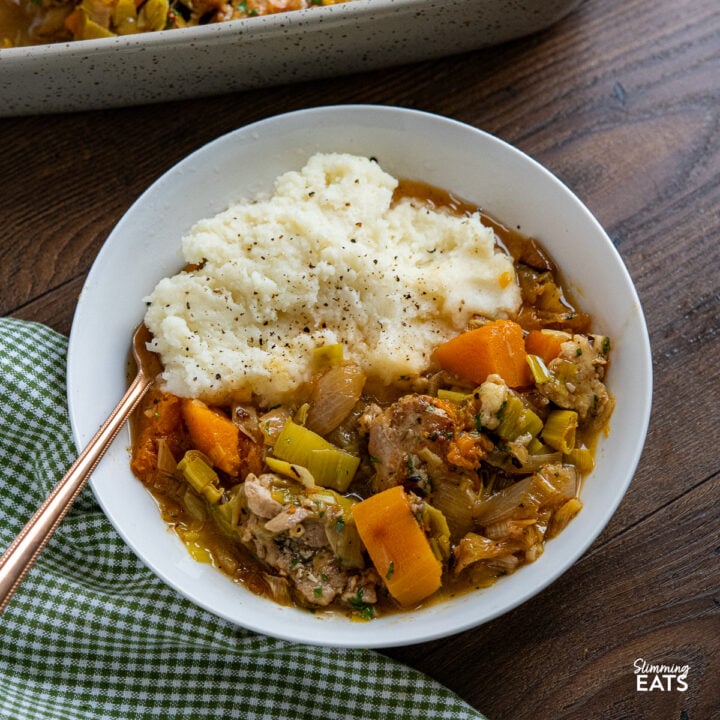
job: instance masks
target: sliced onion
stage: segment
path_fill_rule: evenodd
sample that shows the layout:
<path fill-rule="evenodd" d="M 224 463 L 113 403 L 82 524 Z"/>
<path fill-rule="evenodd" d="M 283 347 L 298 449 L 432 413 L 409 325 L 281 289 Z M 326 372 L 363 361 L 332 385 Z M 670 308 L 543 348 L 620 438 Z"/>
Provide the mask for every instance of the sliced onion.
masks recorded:
<path fill-rule="evenodd" d="M 184 494 L 183 498 L 183 502 L 186 509 L 191 518 L 196 521 L 202 523 L 207 519 L 207 508 L 206 503 L 195 494 L 189 487 Z"/>
<path fill-rule="evenodd" d="M 488 561 L 488 566 L 499 571 L 504 574 L 509 574 L 515 571 L 520 563 L 520 558 L 512 554 L 508 554 Z"/>
<path fill-rule="evenodd" d="M 518 457 L 512 456 L 507 452 L 501 451 L 496 448 L 487 455 L 484 459 L 488 464 L 501 469 L 509 474 L 517 474 L 526 475 L 530 473 L 536 472 L 545 466 L 561 462 L 562 456 L 560 452 L 534 455 L 527 452 L 527 458 L 522 460 Z"/>
<path fill-rule="evenodd" d="M 554 537 L 565 528 L 568 524 L 578 513 L 582 509 L 583 505 L 579 498 L 574 497 L 568 500 L 557 509 L 552 518 L 547 534 L 548 538 Z"/>
<path fill-rule="evenodd" d="M 273 600 L 283 605 L 291 605 L 292 601 L 290 591 L 288 579 L 266 573 L 262 573 L 264 579 L 269 589 Z"/>
<path fill-rule="evenodd" d="M 461 573 L 466 567 L 477 562 L 496 558 L 507 553 L 507 549 L 498 542 L 472 532 L 470 532 L 463 537 L 454 549 L 455 563 L 454 571 L 457 574 Z"/>
<path fill-rule="evenodd" d="M 432 505 L 443 513 L 450 529 L 451 537 L 455 539 L 463 536 L 473 528 L 473 517 L 474 507 L 477 500 L 477 493 L 473 491 L 470 483 L 461 480 L 458 485 L 451 480 L 435 480 L 432 497 Z"/>
<path fill-rule="evenodd" d="M 240 404 L 234 404 L 232 408 L 231 417 L 234 424 L 238 427 L 239 431 L 253 442 L 261 442 L 263 437 L 260 428 L 257 412 L 254 407 Z"/>
<path fill-rule="evenodd" d="M 361 395 L 365 382 L 365 376 L 360 367 L 351 363 L 332 367 L 316 379 L 312 392 L 310 409 L 307 414 L 306 427 L 323 436 L 337 428 L 354 407 Z"/>
<path fill-rule="evenodd" d="M 278 407 L 270 410 L 258 418 L 259 428 L 262 434 L 265 445 L 272 446 L 285 425 L 290 418 L 290 413 L 285 407 Z"/>
<path fill-rule="evenodd" d="M 157 442 L 157 470 L 161 473 L 168 475 L 173 475 L 175 472 L 177 467 L 177 463 L 171 451 L 165 438 L 160 438 Z"/>
<path fill-rule="evenodd" d="M 541 507 L 558 506 L 576 495 L 577 477 L 573 466 L 547 465 L 534 475 L 521 479 L 512 485 L 477 503 L 474 510 L 475 521 L 481 525 L 487 525 L 508 519 L 519 519 L 536 517 Z"/>

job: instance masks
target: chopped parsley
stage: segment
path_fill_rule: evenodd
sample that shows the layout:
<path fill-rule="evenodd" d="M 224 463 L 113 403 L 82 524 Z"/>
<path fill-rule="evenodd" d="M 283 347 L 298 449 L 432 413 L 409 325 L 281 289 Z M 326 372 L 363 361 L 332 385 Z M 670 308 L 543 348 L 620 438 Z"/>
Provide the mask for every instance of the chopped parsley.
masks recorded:
<path fill-rule="evenodd" d="M 352 607 L 359 612 L 360 617 L 365 620 L 369 620 L 373 619 L 375 612 L 374 607 L 363 600 L 364 589 L 361 586 L 354 597 L 350 598 L 349 602 Z"/>

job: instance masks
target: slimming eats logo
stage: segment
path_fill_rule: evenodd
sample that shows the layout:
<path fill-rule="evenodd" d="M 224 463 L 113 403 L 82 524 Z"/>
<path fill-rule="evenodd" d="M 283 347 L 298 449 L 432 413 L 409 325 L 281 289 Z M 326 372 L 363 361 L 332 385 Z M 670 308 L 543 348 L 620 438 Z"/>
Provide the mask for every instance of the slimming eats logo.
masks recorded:
<path fill-rule="evenodd" d="M 637 692 L 662 691 L 675 691 L 684 692 L 688 690 L 687 678 L 690 668 L 687 664 L 683 665 L 653 664 L 647 662 L 642 658 L 637 658 L 633 665 L 636 678 L 636 688 Z"/>

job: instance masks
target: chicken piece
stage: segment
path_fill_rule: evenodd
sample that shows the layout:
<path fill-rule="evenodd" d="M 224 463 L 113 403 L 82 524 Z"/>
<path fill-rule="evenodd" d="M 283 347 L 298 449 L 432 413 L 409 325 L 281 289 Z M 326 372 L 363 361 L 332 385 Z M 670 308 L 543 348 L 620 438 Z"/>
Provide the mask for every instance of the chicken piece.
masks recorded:
<path fill-rule="evenodd" d="M 492 441 L 481 429 L 496 427 L 499 422 L 498 415 L 508 395 L 508 388 L 497 375 L 491 378 L 460 404 L 425 395 L 406 395 L 383 411 L 369 409 L 364 420 L 369 438 L 368 443 L 369 453 L 373 457 L 376 473 L 373 479 L 373 488 L 376 492 L 401 484 L 411 491 L 432 501 L 433 490 L 441 484 L 450 483 L 457 486 L 465 470 L 475 471 L 493 447 Z"/>
<path fill-rule="evenodd" d="M 264 528 L 272 533 L 278 533 L 287 532 L 291 535 L 301 535 L 305 533 L 305 527 L 299 525 L 310 516 L 310 512 L 307 508 L 290 506 L 279 513 L 265 524 Z"/>
<path fill-rule="evenodd" d="M 238 497 L 242 510 L 238 513 L 237 534 L 242 543 L 277 575 L 288 580 L 296 595 L 304 604 L 323 607 L 339 599 L 352 603 L 349 599 L 356 596 L 359 588 L 363 589 L 366 604 L 376 597 L 375 583 L 380 581 L 367 574 L 359 537 L 353 542 L 353 533 L 358 534 L 343 505 L 352 502 L 322 487 L 306 488 L 299 483 L 270 473 L 265 473 L 259 476 L 248 475 Z"/>
<path fill-rule="evenodd" d="M 482 427 L 491 430 L 496 429 L 500 423 L 500 414 L 507 400 L 509 391 L 507 386 L 503 379 L 498 375 L 492 374 L 487 377 L 486 381 L 482 383 L 475 393 L 473 408 L 477 416 Z"/>
<path fill-rule="evenodd" d="M 598 426 L 602 425 L 612 412 L 614 401 L 603 382 L 609 348 L 609 339 L 603 336 L 575 334 L 572 339 L 562 344 L 560 355 L 547 365 L 551 375 L 550 381 L 538 385 L 539 392 L 560 407 L 576 411 L 581 420 L 589 420 Z"/>
<path fill-rule="evenodd" d="M 283 569 L 288 573 L 298 592 L 309 605 L 327 606 L 339 595 L 344 593 L 348 580 L 346 573 L 339 568 L 336 558 L 327 547 L 316 551 L 307 562 L 300 562 Z"/>
<path fill-rule="evenodd" d="M 450 442 L 458 429 L 455 405 L 449 402 L 425 395 L 408 395 L 401 398 L 382 412 L 377 414 L 368 425 L 369 437 L 368 448 L 376 470 L 373 483 L 376 492 L 401 484 L 421 495 L 428 495 L 431 490 L 431 475 L 437 474 L 438 466 L 445 463 Z M 434 473 L 429 473 L 428 464 L 433 468 Z"/>
<path fill-rule="evenodd" d="M 282 504 L 272 498 L 270 487 L 274 476 L 270 474 L 265 474 L 258 476 L 250 474 L 246 479 L 244 486 L 245 496 L 248 508 L 251 512 L 260 518 L 267 519 L 273 518 L 282 512 L 283 508 Z"/>

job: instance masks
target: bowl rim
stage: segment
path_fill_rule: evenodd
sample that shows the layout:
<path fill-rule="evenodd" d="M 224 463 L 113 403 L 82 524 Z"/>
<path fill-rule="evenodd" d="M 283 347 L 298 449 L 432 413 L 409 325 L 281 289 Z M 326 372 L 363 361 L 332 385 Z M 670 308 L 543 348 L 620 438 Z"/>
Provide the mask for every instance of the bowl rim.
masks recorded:
<path fill-rule="evenodd" d="M 635 286 L 617 249 L 589 210 L 562 181 L 528 155 L 503 140 L 480 129 L 453 119 L 425 111 L 386 105 L 353 104 L 324 106 L 298 110 L 262 119 L 223 134 L 192 152 L 158 177 L 132 204 L 109 235 L 94 261 L 81 292 L 72 325 L 67 356 L 68 378 L 68 407 L 73 437 L 78 448 L 82 448 L 92 435 L 93 421 L 84 416 L 73 391 L 83 379 L 77 361 L 83 352 L 83 324 L 91 310 L 92 288 L 114 249 L 113 245 L 134 213 L 160 191 L 173 173 L 182 173 L 201 162 L 206 153 L 220 151 L 227 144 L 250 138 L 256 139 L 269 132 L 326 122 L 331 125 L 349 117 L 368 126 L 399 120 L 436 130 L 455 131 L 498 147 L 502 152 L 533 169 L 557 191 L 567 195 L 604 243 L 604 251 L 613 262 L 623 282 L 623 288 L 633 303 L 633 320 L 639 332 L 638 359 L 641 404 L 636 410 L 635 439 L 625 465 L 625 475 L 612 500 L 595 520 L 591 531 L 582 535 L 566 563 L 548 572 L 534 571 L 541 561 L 523 567 L 521 572 L 541 578 L 511 601 L 488 609 L 480 619 L 470 616 L 456 622 L 449 629 L 447 623 L 433 627 L 430 621 L 419 635 L 412 621 L 415 617 L 432 621 L 436 607 L 446 605 L 447 601 L 398 615 L 411 619 L 403 624 L 392 620 L 395 616 L 374 620 L 368 625 L 346 622 L 357 627 L 352 632 L 338 632 L 337 625 L 330 623 L 331 633 L 321 631 L 322 619 L 318 618 L 318 633 L 306 632 L 299 633 L 292 627 L 274 627 L 271 617 L 268 624 L 245 623 L 202 601 L 185 588 L 178 586 L 163 568 L 148 562 L 147 555 L 117 522 L 94 478 L 89 480 L 97 501 L 123 540 L 156 575 L 182 595 L 210 612 L 246 629 L 286 640 L 335 647 L 389 647 L 424 642 L 459 633 L 490 621 L 522 604 L 539 593 L 574 565 L 603 530 L 621 502 L 636 471 L 643 449 L 649 423 L 652 400 L 652 367 L 650 345 L 645 320 Z M 461 608 L 475 592 L 457 599 Z M 130 474 L 126 453 L 125 473 Z M 158 513 L 158 522 L 164 524 Z"/>

